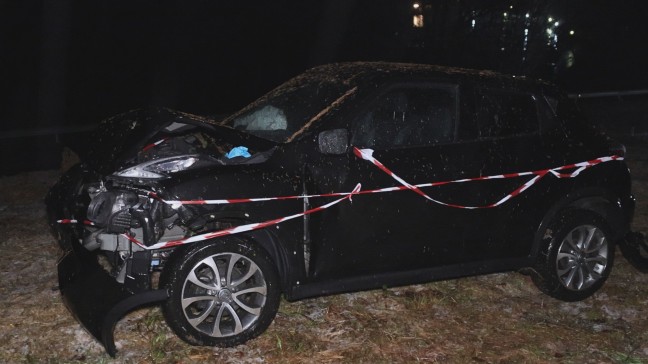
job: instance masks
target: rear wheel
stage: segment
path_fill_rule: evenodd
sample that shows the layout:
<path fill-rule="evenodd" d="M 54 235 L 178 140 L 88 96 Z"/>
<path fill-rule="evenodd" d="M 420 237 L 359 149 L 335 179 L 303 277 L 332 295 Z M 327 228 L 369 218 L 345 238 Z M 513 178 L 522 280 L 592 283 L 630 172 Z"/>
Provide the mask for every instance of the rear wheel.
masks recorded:
<path fill-rule="evenodd" d="M 533 277 L 534 282 L 541 291 L 555 298 L 566 301 L 576 301 L 584 299 L 592 295 L 602 286 L 609 275 L 612 268 L 614 257 L 614 243 L 610 239 L 611 235 L 610 230 L 604 220 L 592 212 L 583 210 L 570 210 L 557 217 L 549 228 L 543 243 L 535 269 L 536 273 Z"/>
<path fill-rule="evenodd" d="M 278 309 L 280 294 L 275 266 L 263 249 L 248 241 L 235 237 L 228 237 L 217 240 L 198 244 L 180 253 L 165 273 L 163 283 L 169 291 L 170 296 L 163 306 L 163 313 L 168 324 L 181 339 L 193 345 L 226 346 L 238 345 L 262 333 L 267 328 L 274 318 Z"/>

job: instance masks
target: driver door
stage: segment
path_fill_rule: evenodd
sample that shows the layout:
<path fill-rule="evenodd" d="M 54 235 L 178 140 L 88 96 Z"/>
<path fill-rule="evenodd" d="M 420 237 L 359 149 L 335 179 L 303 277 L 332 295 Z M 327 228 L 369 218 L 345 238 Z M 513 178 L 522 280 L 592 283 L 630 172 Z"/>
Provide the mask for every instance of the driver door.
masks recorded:
<path fill-rule="evenodd" d="M 492 223 L 485 211 L 449 207 L 429 200 L 411 190 L 401 190 L 355 195 L 351 203 L 342 203 L 311 217 L 311 276 L 316 280 L 320 280 L 426 268 L 462 262 L 466 246 L 477 240 L 489 240 L 485 227 Z M 378 94 L 368 106 L 358 111 L 352 130 L 352 148 L 372 149 L 374 157 L 401 178 L 411 184 L 418 184 L 459 179 L 478 174 L 480 166 L 478 144 L 455 143 L 460 113 L 459 86 L 454 84 L 418 83 L 395 85 Z M 351 191 L 357 183 L 361 183 L 363 192 L 403 186 L 394 177 L 350 151 L 345 155 L 327 157 L 326 164 L 335 170 L 336 179 L 314 178 L 310 187 L 316 193 Z M 480 192 L 477 183 L 423 188 L 423 192 L 436 200 L 448 203 L 472 205 L 484 203 L 491 197 Z"/>

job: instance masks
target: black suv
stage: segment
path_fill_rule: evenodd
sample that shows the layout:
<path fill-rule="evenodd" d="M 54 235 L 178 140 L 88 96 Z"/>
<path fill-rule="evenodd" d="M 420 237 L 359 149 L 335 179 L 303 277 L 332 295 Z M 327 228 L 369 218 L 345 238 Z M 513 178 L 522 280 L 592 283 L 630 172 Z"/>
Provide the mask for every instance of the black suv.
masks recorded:
<path fill-rule="evenodd" d="M 530 272 L 537 287 L 549 295 L 566 301 L 583 300 L 601 287 L 612 269 L 615 245 L 627 234 L 635 207 L 623 150 L 587 125 L 566 97 L 549 84 L 489 72 L 411 64 L 351 63 L 316 67 L 289 81 L 222 122 L 165 109 L 137 110 L 104 121 L 84 162 L 70 170 L 50 192 L 47 199 L 50 218 L 65 253 L 59 264 L 60 290 L 69 309 L 114 356 L 113 327 L 123 314 L 139 305 L 161 302 L 168 325 L 184 340 L 195 345 L 237 345 L 263 332 L 274 318 L 282 294 L 290 301 L 314 296 L 511 270 Z"/>

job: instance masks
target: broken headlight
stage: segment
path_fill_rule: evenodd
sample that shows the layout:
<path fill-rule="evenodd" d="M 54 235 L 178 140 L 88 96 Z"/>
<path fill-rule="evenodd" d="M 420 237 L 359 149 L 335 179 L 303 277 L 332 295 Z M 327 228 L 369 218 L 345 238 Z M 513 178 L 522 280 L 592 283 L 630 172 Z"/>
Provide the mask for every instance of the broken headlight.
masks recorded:
<path fill-rule="evenodd" d="M 137 178 L 156 179 L 165 178 L 169 174 L 188 169 L 199 161 L 198 156 L 194 155 L 184 155 L 158 159 L 157 159 L 130 167 L 114 173 L 115 176 Z"/>

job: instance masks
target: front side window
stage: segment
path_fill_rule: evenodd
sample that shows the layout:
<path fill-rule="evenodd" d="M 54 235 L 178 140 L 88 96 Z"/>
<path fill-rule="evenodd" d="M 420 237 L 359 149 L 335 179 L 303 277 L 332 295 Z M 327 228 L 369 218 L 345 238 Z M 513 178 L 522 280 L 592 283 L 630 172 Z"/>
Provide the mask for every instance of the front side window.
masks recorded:
<path fill-rule="evenodd" d="M 454 140 L 457 116 L 457 86 L 438 86 L 436 87 L 405 87 L 395 88 L 379 96 L 368 110 L 359 117 L 356 124 L 353 143 L 358 146 L 379 149 L 387 149 L 393 147 L 424 146 L 450 142 Z"/>
<path fill-rule="evenodd" d="M 535 99 L 532 95 L 496 90 L 483 90 L 477 94 L 477 124 L 480 139 L 505 137 L 519 135 L 530 134 L 538 131 L 538 113 Z"/>

